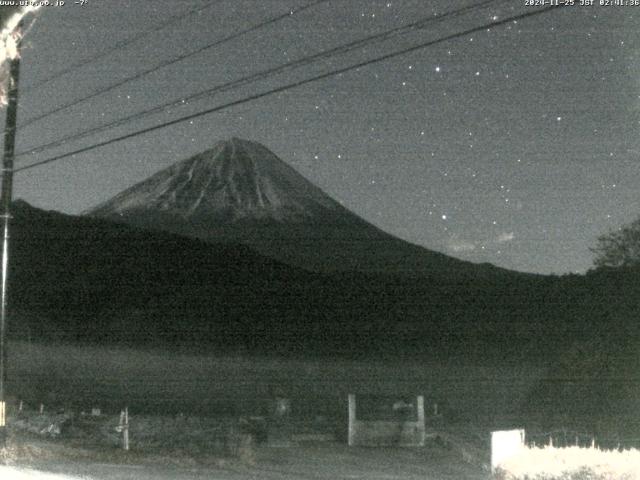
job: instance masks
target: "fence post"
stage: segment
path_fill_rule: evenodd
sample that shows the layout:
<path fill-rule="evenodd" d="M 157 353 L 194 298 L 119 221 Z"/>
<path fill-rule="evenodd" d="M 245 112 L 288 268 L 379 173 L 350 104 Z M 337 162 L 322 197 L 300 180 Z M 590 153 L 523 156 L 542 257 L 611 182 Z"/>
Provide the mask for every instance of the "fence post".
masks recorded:
<path fill-rule="evenodd" d="M 269 446 L 274 447 L 286 447 L 290 446 L 292 438 L 291 409 L 291 400 L 283 396 L 277 395 L 274 399 L 270 400 L 270 408 L 267 426 L 267 441 Z"/>
<path fill-rule="evenodd" d="M 120 421 L 119 430 L 121 430 L 123 435 L 123 449 L 128 452 L 129 448 L 129 424 L 128 407 L 125 407 L 125 409 L 121 411 L 120 417 Z"/>
<path fill-rule="evenodd" d="M 348 397 L 348 445 L 353 447 L 355 436 L 356 410 L 356 398 L 355 394 L 349 394 Z"/>
<path fill-rule="evenodd" d="M 417 418 L 419 435 L 418 443 L 420 446 L 424 446 L 426 435 L 425 419 L 424 400 L 424 396 L 418 395 L 416 401 Z"/>
<path fill-rule="evenodd" d="M 128 451 L 129 449 L 129 422 L 128 407 L 125 407 L 125 419 L 124 440 L 124 449 Z"/>

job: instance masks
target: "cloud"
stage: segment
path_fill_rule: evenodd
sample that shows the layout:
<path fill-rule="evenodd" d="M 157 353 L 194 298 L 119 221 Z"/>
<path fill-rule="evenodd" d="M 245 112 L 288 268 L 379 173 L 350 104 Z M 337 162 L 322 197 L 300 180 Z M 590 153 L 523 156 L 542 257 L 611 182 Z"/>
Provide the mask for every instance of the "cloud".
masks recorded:
<path fill-rule="evenodd" d="M 512 232 L 504 232 L 499 235 L 498 236 L 495 241 L 497 243 L 505 243 L 514 240 L 515 236 L 516 235 Z"/>
<path fill-rule="evenodd" d="M 451 238 L 448 243 L 447 247 L 452 251 L 457 253 L 462 252 L 468 252 L 476 250 L 476 244 L 468 241 L 457 239 L 459 238 Z"/>
<path fill-rule="evenodd" d="M 469 240 L 460 238 L 457 234 L 453 234 L 447 241 L 446 248 L 450 251 L 456 253 L 463 253 L 472 252 L 481 247 L 484 248 L 493 245 L 499 245 L 515 240 L 515 232 L 502 232 L 492 238 L 481 240 L 483 239 Z"/>

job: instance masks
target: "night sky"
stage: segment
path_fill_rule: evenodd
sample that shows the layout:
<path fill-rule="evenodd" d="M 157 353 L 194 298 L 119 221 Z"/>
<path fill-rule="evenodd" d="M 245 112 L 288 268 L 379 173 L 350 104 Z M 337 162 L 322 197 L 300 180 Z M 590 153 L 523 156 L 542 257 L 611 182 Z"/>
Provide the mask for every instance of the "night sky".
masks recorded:
<path fill-rule="evenodd" d="M 260 142 L 358 215 L 400 238 L 460 258 L 523 271 L 550 273 L 582 272 L 591 267 L 596 236 L 634 220 L 640 211 L 637 187 L 640 183 L 640 6 L 576 6 L 558 9 L 448 41 L 352 71 L 17 174 L 14 195 L 39 207 L 78 214 L 170 164 L 212 147 L 217 141 L 235 136 Z M 303 5 L 312 0 L 207 0 L 88 0 L 84 6 L 68 0 L 63 7 L 42 7 L 24 43 L 19 120 L 21 124 L 58 106 L 90 94 L 138 72 Z M 446 11 L 481 3 L 473 1 L 377 0 L 330 0 L 168 67 L 18 130 L 19 151 L 308 55 Z M 538 8 L 525 5 L 525 0 L 495 1 L 488 6 L 361 49 L 169 110 L 46 152 L 17 158 L 17 167 L 314 75 Z M 43 85 L 48 77 L 159 25 L 171 17 L 209 3 L 208 7 Z"/>

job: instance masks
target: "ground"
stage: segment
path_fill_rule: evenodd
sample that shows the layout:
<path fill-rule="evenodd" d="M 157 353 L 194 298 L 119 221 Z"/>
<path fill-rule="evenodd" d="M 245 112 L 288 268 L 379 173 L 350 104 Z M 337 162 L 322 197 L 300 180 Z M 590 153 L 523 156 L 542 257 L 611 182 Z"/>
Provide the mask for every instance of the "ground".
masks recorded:
<path fill-rule="evenodd" d="M 349 447 L 339 442 L 302 442 L 287 448 L 276 448 L 265 446 L 254 446 L 250 457 L 228 459 L 203 456 L 196 457 L 177 451 L 170 455 L 162 456 L 135 451 L 126 452 L 114 449 L 96 450 L 70 446 L 58 440 L 43 440 L 28 436 L 12 437 L 13 454 L 8 467 L 0 467 L 1 477 L 10 480 L 36 479 L 53 480 L 58 477 L 39 476 L 35 472 L 64 475 L 60 478 L 76 477 L 108 480 L 123 479 L 165 479 L 188 480 L 204 479 L 237 480 L 259 479 L 270 480 L 334 480 L 338 479 L 397 480 L 487 480 L 487 471 L 473 459 L 465 458 L 458 449 L 438 440 L 429 441 L 426 447 L 412 448 L 365 448 Z"/>
<path fill-rule="evenodd" d="M 540 369 L 526 367 L 477 365 L 421 359 L 388 361 L 325 359 L 252 358 L 245 355 L 223 356 L 205 353 L 184 353 L 118 348 L 12 343 L 10 349 L 8 390 L 11 396 L 12 446 L 8 467 L 99 479 L 152 478 L 244 480 L 249 479 L 372 479 L 471 480 L 488 478 L 489 430 L 509 426 L 533 387 Z M 427 412 L 427 446 L 416 448 L 358 448 L 346 446 L 347 397 L 349 393 L 376 395 L 424 395 Z M 300 437 L 287 448 L 273 448 L 257 436 L 251 419 L 263 417 L 275 394 L 291 398 L 293 423 Z M 131 452 L 122 452 L 116 428 L 121 408 L 127 406 L 131 415 Z M 5 468 L 1 478 L 22 478 Z M 91 415 L 93 408 L 100 408 L 101 415 Z M 17 412 L 22 400 L 23 412 Z"/>

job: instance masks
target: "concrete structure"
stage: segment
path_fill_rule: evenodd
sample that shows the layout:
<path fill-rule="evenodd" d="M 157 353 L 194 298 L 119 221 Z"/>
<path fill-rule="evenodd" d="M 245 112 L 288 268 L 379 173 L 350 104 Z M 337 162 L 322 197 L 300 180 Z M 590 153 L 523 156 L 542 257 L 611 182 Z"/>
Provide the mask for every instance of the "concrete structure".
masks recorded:
<path fill-rule="evenodd" d="M 498 466 L 504 461 L 520 452 L 525 447 L 525 432 L 522 428 L 517 430 L 501 431 L 495 431 L 491 433 L 491 470 L 492 474 Z"/>
<path fill-rule="evenodd" d="M 407 447 L 424 445 L 426 433 L 425 425 L 424 402 L 423 396 L 418 396 L 411 399 L 398 399 L 387 397 L 358 396 L 362 404 L 358 407 L 356 401 L 356 395 L 350 394 L 348 398 L 349 418 L 348 441 L 349 446 L 400 446 Z M 370 408 L 361 408 L 366 406 Z"/>

